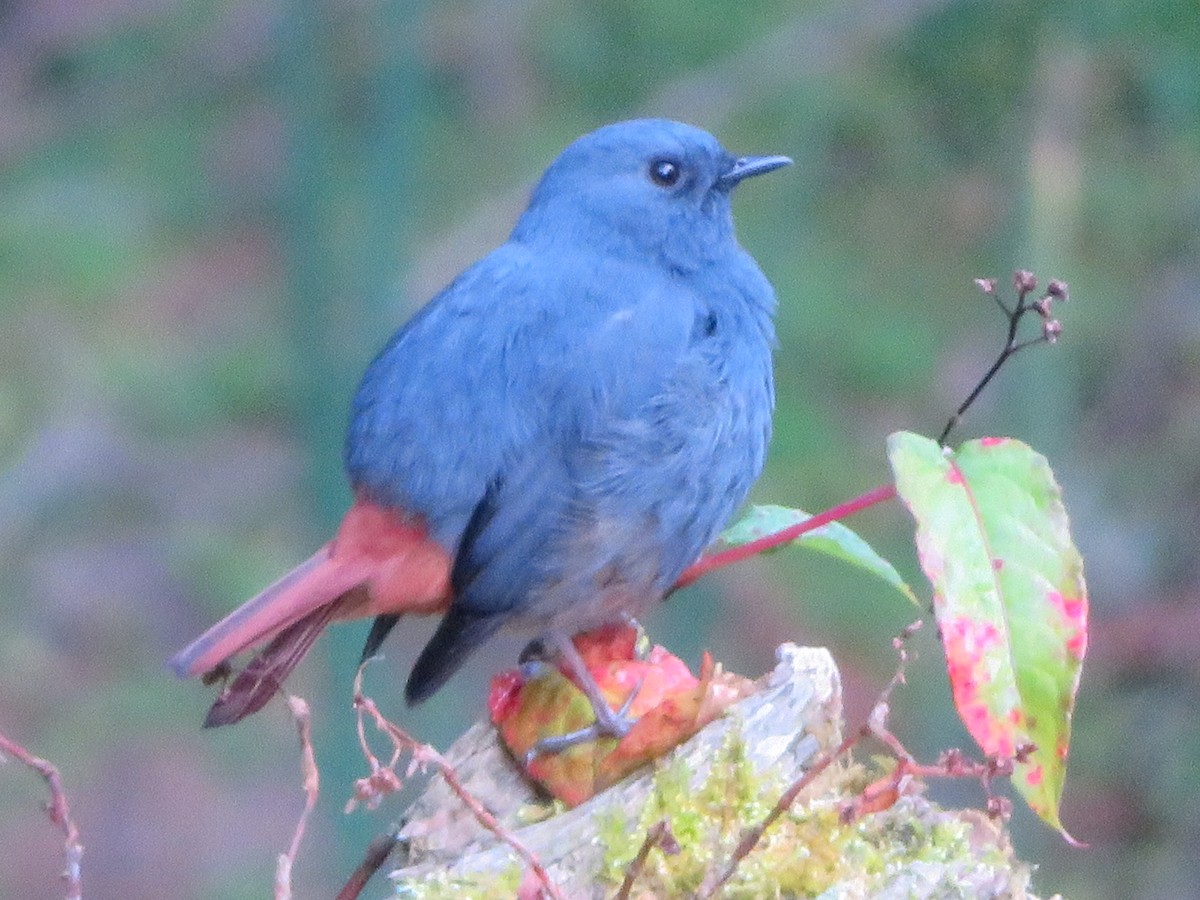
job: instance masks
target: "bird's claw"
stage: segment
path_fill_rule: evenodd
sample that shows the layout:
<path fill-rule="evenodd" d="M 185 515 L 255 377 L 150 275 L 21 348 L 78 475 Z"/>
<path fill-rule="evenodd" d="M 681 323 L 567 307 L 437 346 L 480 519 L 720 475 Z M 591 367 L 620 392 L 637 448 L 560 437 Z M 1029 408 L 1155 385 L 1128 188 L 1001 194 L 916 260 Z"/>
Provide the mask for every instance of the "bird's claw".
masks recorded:
<path fill-rule="evenodd" d="M 637 720 L 627 715 L 642 686 L 640 679 L 618 710 L 614 711 L 605 704 L 601 708 L 594 705 L 595 719 L 592 724 L 568 733 L 541 738 L 524 755 L 524 764 L 527 769 L 539 756 L 560 753 L 575 746 L 608 737 L 619 740 L 629 733 Z"/>

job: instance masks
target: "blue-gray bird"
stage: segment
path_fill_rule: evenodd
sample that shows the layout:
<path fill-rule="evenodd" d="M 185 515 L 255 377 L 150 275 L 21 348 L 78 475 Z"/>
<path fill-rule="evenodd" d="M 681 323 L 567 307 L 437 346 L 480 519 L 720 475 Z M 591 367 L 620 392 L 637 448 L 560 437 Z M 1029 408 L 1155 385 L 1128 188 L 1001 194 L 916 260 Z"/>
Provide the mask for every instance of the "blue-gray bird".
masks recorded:
<path fill-rule="evenodd" d="M 232 723 L 263 706 L 330 620 L 375 616 L 365 653 L 372 654 L 402 614 L 444 612 L 444 618 L 416 661 L 405 690 L 409 704 L 428 699 L 498 628 L 516 627 L 562 655 L 594 702 L 599 730 L 620 733 L 628 724 L 604 704 L 569 639 L 573 634 L 641 612 L 661 599 L 743 501 L 762 468 L 771 431 L 774 291 L 734 233 L 729 194 L 739 182 L 790 163 L 783 156 L 735 157 L 701 129 L 673 121 L 648 119 L 607 125 L 574 141 L 544 173 L 507 242 L 467 269 L 401 328 L 371 363 L 354 398 L 344 458 L 356 499 L 334 538 L 304 563 L 216 625 L 171 660 L 182 676 L 224 669 L 234 653 L 266 644 L 214 704 L 206 725 Z"/>

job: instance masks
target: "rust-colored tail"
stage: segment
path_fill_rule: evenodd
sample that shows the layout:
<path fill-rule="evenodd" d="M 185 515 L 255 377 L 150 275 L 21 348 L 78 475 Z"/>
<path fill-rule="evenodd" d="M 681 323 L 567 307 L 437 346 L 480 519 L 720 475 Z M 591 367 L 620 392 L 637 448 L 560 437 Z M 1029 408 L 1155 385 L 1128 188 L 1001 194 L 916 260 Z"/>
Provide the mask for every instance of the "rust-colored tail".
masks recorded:
<path fill-rule="evenodd" d="M 328 544 L 310 558 L 208 630 L 168 663 L 182 677 L 206 674 L 241 652 L 269 641 L 223 690 L 212 706 L 205 721 L 205 728 L 232 724 L 261 709 L 277 691 L 329 622 L 346 614 L 345 607 L 366 590 L 356 591 L 368 575 L 361 566 L 349 566 L 333 559 Z"/>
<path fill-rule="evenodd" d="M 207 728 L 233 724 L 261 709 L 280 689 L 286 678 L 307 653 L 318 636 L 336 615 L 343 601 L 339 599 L 323 606 L 278 633 L 267 646 L 258 652 L 232 682 L 225 686 L 210 708 L 203 725 Z"/>
<path fill-rule="evenodd" d="M 330 621 L 380 615 L 391 621 L 407 613 L 427 614 L 444 611 L 449 597 L 449 557 L 417 521 L 359 498 L 348 512 L 336 537 L 301 564 L 220 621 L 171 659 L 169 664 L 180 677 L 196 676 L 227 668 L 228 661 L 240 652 L 262 646 L 252 660 L 223 690 L 207 716 L 206 727 L 231 724 L 255 712 L 269 701 Z"/>
<path fill-rule="evenodd" d="M 361 565 L 347 565 L 333 559 L 329 543 L 314 555 L 218 622 L 169 661 L 169 666 L 181 677 L 203 675 L 238 653 L 262 643 L 335 601 L 365 580 L 368 574 Z"/>

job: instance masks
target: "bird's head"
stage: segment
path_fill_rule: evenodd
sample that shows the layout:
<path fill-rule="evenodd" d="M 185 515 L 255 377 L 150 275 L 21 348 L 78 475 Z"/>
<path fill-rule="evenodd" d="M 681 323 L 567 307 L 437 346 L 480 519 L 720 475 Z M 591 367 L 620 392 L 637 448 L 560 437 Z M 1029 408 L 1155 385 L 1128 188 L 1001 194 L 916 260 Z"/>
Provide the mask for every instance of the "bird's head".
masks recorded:
<path fill-rule="evenodd" d="M 654 254 L 673 268 L 695 269 L 735 247 L 729 198 L 732 188 L 744 179 L 791 163 L 783 156 L 737 157 L 727 152 L 711 134 L 690 125 L 662 119 L 643 119 L 610 124 L 575 140 L 546 170 L 513 234 L 514 240 L 532 242 L 546 241 L 616 252 L 623 250 Z"/>

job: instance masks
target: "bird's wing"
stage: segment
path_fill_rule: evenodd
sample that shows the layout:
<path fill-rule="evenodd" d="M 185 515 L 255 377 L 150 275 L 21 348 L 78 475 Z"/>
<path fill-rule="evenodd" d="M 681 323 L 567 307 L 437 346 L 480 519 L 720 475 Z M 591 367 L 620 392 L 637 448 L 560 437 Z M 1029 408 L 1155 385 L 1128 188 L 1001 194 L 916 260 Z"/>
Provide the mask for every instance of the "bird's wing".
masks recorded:
<path fill-rule="evenodd" d="M 569 492 L 565 475 L 555 476 L 564 440 L 600 407 L 624 407 L 654 391 L 665 368 L 685 344 L 693 313 L 666 297 L 671 285 L 602 254 L 546 259 L 517 244 L 506 244 L 469 269 L 402 327 L 370 365 L 355 398 L 346 449 L 347 468 L 355 491 L 378 504 L 424 521 L 431 536 L 453 555 L 462 544 L 475 548 L 463 571 L 482 569 L 488 540 L 462 540 L 472 520 L 474 533 L 533 535 L 535 531 L 513 523 L 527 517 L 540 527 L 559 518 L 549 508 Z M 368 642 L 368 651 L 379 644 L 394 619 L 379 619 Z M 500 559 L 517 559 L 518 540 Z M 504 562 L 490 569 L 497 581 L 503 578 Z M 511 492 L 502 486 L 511 482 L 529 488 Z M 503 605 L 499 591 L 484 593 Z"/>
<path fill-rule="evenodd" d="M 444 548 L 452 552 L 489 485 L 597 404 L 628 405 L 629 398 L 648 396 L 662 378 L 664 366 L 686 341 L 691 312 L 675 310 L 657 295 L 670 287 L 601 256 L 546 260 L 517 245 L 506 244 L 469 269 L 402 327 L 370 365 L 355 397 L 346 447 L 346 465 L 354 488 L 377 503 L 421 518 Z M 585 287 L 589 285 L 628 285 L 626 298 Z"/>
<path fill-rule="evenodd" d="M 705 307 L 683 292 L 666 305 L 661 297 L 634 298 L 579 341 L 587 366 L 576 366 L 560 384 L 554 429 L 544 432 L 494 478 L 466 527 L 452 573 L 454 599 L 445 619 L 416 663 L 406 693 L 416 703 L 436 690 L 474 649 L 504 623 L 523 620 L 534 629 L 577 631 L 655 601 L 697 556 L 744 497 L 761 466 L 770 414 L 769 368 L 737 375 L 726 371 L 731 355 L 722 341 L 709 341 Z M 742 397 L 741 382 L 749 378 L 755 387 Z M 769 349 L 757 354 L 769 365 Z"/>
<path fill-rule="evenodd" d="M 422 518 L 434 538 L 452 552 L 475 506 L 511 448 L 522 440 L 508 384 L 502 375 L 509 333 L 530 317 L 536 288 L 529 259 L 506 245 L 471 267 L 400 328 L 367 369 L 354 398 L 344 457 L 354 490 L 377 503 Z"/>

